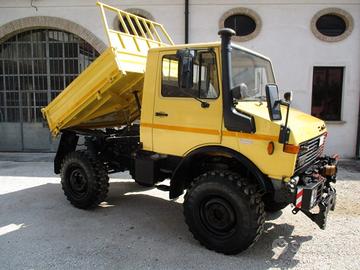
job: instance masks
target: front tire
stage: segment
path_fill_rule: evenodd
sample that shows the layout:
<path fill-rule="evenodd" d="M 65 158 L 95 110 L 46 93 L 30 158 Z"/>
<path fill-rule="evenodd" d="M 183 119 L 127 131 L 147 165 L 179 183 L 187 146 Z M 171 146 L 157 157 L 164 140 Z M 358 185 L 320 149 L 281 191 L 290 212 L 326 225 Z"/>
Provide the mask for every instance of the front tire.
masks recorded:
<path fill-rule="evenodd" d="M 276 202 L 269 193 L 263 197 L 263 198 L 265 209 L 266 212 L 270 213 L 274 213 L 278 212 L 283 209 L 289 205 L 289 203 L 285 202 Z"/>
<path fill-rule="evenodd" d="M 204 174 L 195 179 L 185 196 L 184 205 L 184 214 L 186 222 L 195 239 L 207 248 L 225 254 L 236 254 L 250 247 L 260 236 L 263 230 L 265 219 L 264 206 L 260 194 L 256 191 L 255 186 L 250 184 L 248 180 L 232 172 L 212 171 Z"/>
<path fill-rule="evenodd" d="M 63 160 L 61 168 L 61 184 L 65 195 L 72 205 L 78 208 L 85 209 L 91 208 L 97 206 L 100 202 L 104 201 L 107 195 L 109 183 L 109 179 L 106 171 L 102 163 L 100 162 L 88 152 L 84 151 L 76 151 L 68 154 Z"/>

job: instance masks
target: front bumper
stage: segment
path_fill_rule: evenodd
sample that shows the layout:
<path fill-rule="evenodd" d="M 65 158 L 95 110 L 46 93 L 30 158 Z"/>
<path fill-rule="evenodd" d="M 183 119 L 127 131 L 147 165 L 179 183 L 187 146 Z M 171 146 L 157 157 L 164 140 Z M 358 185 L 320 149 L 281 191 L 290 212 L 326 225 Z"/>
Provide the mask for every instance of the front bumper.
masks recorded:
<path fill-rule="evenodd" d="M 330 184 L 336 182 L 337 164 L 337 157 L 320 157 L 303 173 L 297 177 L 296 191 L 294 192 L 293 203 L 295 207 L 292 211 L 295 215 L 300 211 L 302 212 L 318 225 L 321 229 L 325 229 L 327 220 L 327 217 L 330 210 L 334 211 L 336 203 L 336 190 Z M 319 211 L 315 214 L 313 210 L 318 205 Z"/>

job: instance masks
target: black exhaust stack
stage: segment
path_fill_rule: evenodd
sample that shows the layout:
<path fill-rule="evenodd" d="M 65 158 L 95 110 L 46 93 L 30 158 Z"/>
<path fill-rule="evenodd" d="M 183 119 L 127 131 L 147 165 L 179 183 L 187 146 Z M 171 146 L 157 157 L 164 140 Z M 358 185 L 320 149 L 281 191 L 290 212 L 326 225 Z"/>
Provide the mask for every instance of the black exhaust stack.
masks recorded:
<path fill-rule="evenodd" d="M 231 91 L 231 53 L 232 49 L 231 44 L 231 37 L 236 34 L 235 31 L 229 28 L 224 28 L 219 30 L 218 34 L 220 35 L 221 39 L 221 47 L 222 69 L 223 106 L 224 122 L 225 127 L 230 131 L 244 132 L 249 133 L 254 133 L 256 130 L 255 126 L 255 122 L 252 116 L 241 112 L 237 110 L 234 106 L 233 97 Z"/>

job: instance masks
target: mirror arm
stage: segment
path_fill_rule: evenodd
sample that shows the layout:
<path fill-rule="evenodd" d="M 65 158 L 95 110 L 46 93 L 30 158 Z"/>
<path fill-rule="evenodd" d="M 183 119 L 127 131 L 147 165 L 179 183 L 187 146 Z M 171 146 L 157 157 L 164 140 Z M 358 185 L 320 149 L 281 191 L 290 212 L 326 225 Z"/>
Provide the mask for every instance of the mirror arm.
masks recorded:
<path fill-rule="evenodd" d="M 288 143 L 290 133 L 290 129 L 288 127 L 288 120 L 290 108 L 290 102 L 285 102 L 287 101 L 279 100 L 281 101 L 277 101 L 282 105 L 283 105 L 287 107 L 286 119 L 285 120 L 285 125 L 281 125 L 279 136 L 279 143 L 286 144 L 284 143 Z"/>
<path fill-rule="evenodd" d="M 286 107 L 287 105 L 287 110 L 285 124 L 285 128 L 287 128 L 288 122 L 289 113 L 290 105 L 288 102 L 287 104 Z"/>
<path fill-rule="evenodd" d="M 290 106 L 290 102 L 283 100 L 278 100 L 275 102 L 285 106 Z"/>

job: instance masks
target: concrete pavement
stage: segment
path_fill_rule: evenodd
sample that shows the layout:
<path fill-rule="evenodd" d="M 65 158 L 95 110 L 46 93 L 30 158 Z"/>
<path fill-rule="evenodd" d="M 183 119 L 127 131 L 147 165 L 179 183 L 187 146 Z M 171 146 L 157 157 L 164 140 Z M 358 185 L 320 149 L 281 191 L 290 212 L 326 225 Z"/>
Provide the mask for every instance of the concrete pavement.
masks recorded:
<path fill-rule="evenodd" d="M 323 231 L 302 214 L 292 215 L 290 206 L 283 210 L 281 215 L 267 215 L 266 231 L 255 245 L 243 253 L 236 256 L 226 256 L 207 250 L 194 240 L 183 221 L 181 199 L 169 202 L 167 193 L 153 189 L 143 188 L 134 183 L 127 174 L 112 175 L 109 195 L 106 203 L 91 211 L 86 211 L 74 208 L 66 200 L 61 189 L 59 177 L 52 172 L 52 154 L 18 154 L 0 153 L 0 269 L 205 269 L 360 269 L 359 261 L 360 225 L 360 204 L 357 199 L 360 192 L 360 170 L 359 161 L 344 161 L 339 173 L 339 180 L 336 186 L 339 194 L 336 212 L 330 212 L 327 230 Z"/>

